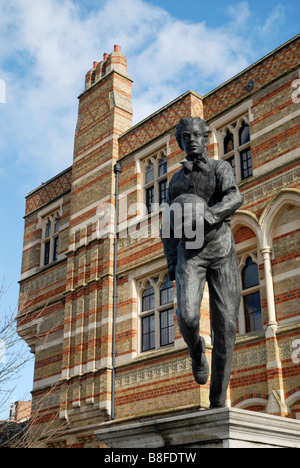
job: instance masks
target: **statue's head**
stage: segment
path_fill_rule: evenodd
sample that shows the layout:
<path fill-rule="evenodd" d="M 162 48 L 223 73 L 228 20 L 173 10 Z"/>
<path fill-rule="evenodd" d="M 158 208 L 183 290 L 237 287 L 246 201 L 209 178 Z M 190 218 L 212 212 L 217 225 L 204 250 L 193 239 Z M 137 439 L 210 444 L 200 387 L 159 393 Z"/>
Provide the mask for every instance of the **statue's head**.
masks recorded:
<path fill-rule="evenodd" d="M 206 123 L 206 120 L 199 117 L 188 117 L 180 120 L 179 124 L 177 125 L 176 132 L 176 139 L 179 146 L 189 156 L 195 158 L 200 155 L 204 153 L 208 144 L 208 139 L 210 130 Z"/>

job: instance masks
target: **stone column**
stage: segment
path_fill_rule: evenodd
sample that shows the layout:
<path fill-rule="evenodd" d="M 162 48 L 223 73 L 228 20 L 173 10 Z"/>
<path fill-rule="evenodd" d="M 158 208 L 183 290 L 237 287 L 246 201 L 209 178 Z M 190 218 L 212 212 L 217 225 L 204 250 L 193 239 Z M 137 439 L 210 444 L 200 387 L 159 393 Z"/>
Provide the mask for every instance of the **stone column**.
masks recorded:
<path fill-rule="evenodd" d="M 271 258 L 272 250 L 269 246 L 260 250 L 263 256 L 265 276 L 267 302 L 268 318 L 268 324 L 266 332 L 267 367 L 267 378 L 268 382 L 269 398 L 266 410 L 269 414 L 275 414 L 281 416 L 286 416 L 289 412 L 284 400 L 284 389 L 282 371 L 282 366 L 280 358 L 280 352 L 277 337 L 277 332 L 278 324 L 276 320 L 276 315 L 274 293 L 273 281 L 271 265 Z"/>
<path fill-rule="evenodd" d="M 275 306 L 274 293 L 272 273 L 271 264 L 271 257 L 272 249 L 268 247 L 261 250 L 261 254 L 263 255 L 264 265 L 265 276 L 266 288 L 267 301 L 268 319 L 268 326 L 277 325 L 276 316 Z"/>

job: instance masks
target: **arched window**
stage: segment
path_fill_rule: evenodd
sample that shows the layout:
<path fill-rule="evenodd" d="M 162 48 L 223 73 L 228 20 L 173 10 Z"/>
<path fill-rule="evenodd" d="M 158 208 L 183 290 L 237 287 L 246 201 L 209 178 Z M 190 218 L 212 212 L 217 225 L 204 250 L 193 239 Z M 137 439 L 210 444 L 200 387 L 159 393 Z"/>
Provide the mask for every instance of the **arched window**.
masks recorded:
<path fill-rule="evenodd" d="M 234 174 L 235 176 L 236 174 L 236 170 L 235 157 L 234 152 L 232 155 L 232 153 L 234 149 L 234 137 L 232 133 L 231 133 L 228 129 L 225 137 L 224 140 L 224 154 L 226 158 L 226 161 L 229 162 L 233 170 Z"/>
<path fill-rule="evenodd" d="M 43 242 L 42 251 L 42 260 L 41 260 L 43 267 L 50 264 L 58 259 L 59 234 L 59 226 L 60 218 L 58 212 L 50 214 L 44 220 Z"/>
<path fill-rule="evenodd" d="M 159 277 L 149 279 L 146 284 L 141 296 L 141 310 L 140 314 L 141 318 L 141 349 L 143 353 L 147 351 L 174 344 L 174 311 L 173 282 L 169 280 L 168 275 L 161 275 Z"/>
<path fill-rule="evenodd" d="M 60 219 L 58 216 L 55 220 L 54 225 L 54 231 L 53 244 L 54 242 L 53 251 L 53 261 L 56 261 L 58 257 L 58 244 L 59 240 L 58 236 L 59 230 L 59 225 Z"/>
<path fill-rule="evenodd" d="M 241 146 L 249 142 L 250 140 L 250 129 L 249 125 L 244 122 L 243 122 L 241 127 L 239 131 L 239 145 Z"/>
<path fill-rule="evenodd" d="M 233 151 L 234 147 L 234 140 L 233 135 L 228 129 L 225 137 L 224 140 L 224 154 L 226 154 L 232 151 Z"/>
<path fill-rule="evenodd" d="M 251 148 L 251 144 L 249 120 L 249 116 L 245 115 L 240 117 L 234 121 L 227 123 L 224 127 L 219 129 L 218 141 L 220 152 L 220 156 L 225 160 L 231 164 L 237 183 L 239 183 L 253 175 Z"/>
<path fill-rule="evenodd" d="M 239 130 L 239 139 L 240 153 L 241 175 L 242 180 L 243 180 L 253 175 L 252 162 L 251 149 L 249 145 L 250 139 L 250 126 L 243 121 L 241 128 Z"/>
<path fill-rule="evenodd" d="M 59 225 L 60 219 L 58 216 L 55 220 L 54 229 L 54 234 L 57 234 L 59 231 Z"/>
<path fill-rule="evenodd" d="M 258 267 L 257 266 L 253 261 L 251 257 L 248 257 L 245 267 L 243 268 L 242 277 L 243 289 L 247 289 L 258 285 L 259 283 Z"/>
<path fill-rule="evenodd" d="M 149 163 L 146 170 L 146 175 L 145 179 L 146 184 L 150 183 L 154 181 L 154 166 L 150 161 Z"/>
<path fill-rule="evenodd" d="M 142 312 L 153 309 L 155 305 L 155 295 L 154 290 L 149 281 L 146 286 L 146 288 L 142 296 Z"/>
<path fill-rule="evenodd" d="M 170 280 L 169 279 L 167 274 L 164 279 L 163 283 L 160 289 L 160 305 L 164 305 L 173 302 L 173 282 Z"/>
<path fill-rule="evenodd" d="M 51 234 L 51 221 L 50 219 L 47 223 L 45 231 L 45 238 L 49 238 Z"/>
<path fill-rule="evenodd" d="M 253 262 L 252 258 L 249 256 L 246 261 L 246 263 L 242 271 L 242 291 L 244 308 L 246 328 L 247 333 L 258 330 L 263 328 L 262 315 L 260 294 L 259 287 L 259 277 L 258 268 L 257 264 Z"/>
<path fill-rule="evenodd" d="M 163 154 L 162 158 L 159 162 L 158 169 L 158 178 L 159 198 L 159 205 L 160 205 L 166 201 L 167 195 L 167 181 L 166 177 L 167 171 L 167 159 L 165 155 Z"/>
<path fill-rule="evenodd" d="M 158 176 L 160 177 L 166 174 L 167 174 L 167 159 L 165 155 L 164 154 L 159 162 L 158 171 Z"/>
<path fill-rule="evenodd" d="M 161 150 L 144 159 L 142 166 L 144 174 L 143 178 L 144 180 L 144 192 L 143 199 L 146 209 L 146 214 L 150 214 L 160 209 L 165 202 L 167 197 L 167 190 L 168 186 L 167 179 L 167 158 L 165 150 Z"/>

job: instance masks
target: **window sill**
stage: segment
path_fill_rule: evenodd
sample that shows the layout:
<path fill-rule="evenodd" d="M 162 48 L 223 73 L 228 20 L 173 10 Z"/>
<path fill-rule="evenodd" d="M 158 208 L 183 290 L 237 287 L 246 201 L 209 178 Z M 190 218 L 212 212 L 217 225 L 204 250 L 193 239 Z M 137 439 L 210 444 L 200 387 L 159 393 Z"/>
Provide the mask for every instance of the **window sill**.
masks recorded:
<path fill-rule="evenodd" d="M 152 359 L 156 359 L 162 356 L 176 354 L 188 348 L 177 348 L 173 342 L 172 344 L 164 346 L 160 348 L 151 350 L 144 352 L 138 354 L 134 360 L 134 365 L 144 361 L 148 361 Z M 124 367 L 127 367 L 129 363 L 125 364 L 124 363 Z M 130 365 L 131 363 L 132 365 L 133 361 L 130 361 Z"/>
<path fill-rule="evenodd" d="M 266 327 L 262 328 L 264 329 L 257 330 L 252 332 L 246 333 L 241 334 L 237 335 L 236 342 L 236 346 L 238 346 L 249 342 L 255 342 L 256 340 L 260 340 L 265 338 Z"/>

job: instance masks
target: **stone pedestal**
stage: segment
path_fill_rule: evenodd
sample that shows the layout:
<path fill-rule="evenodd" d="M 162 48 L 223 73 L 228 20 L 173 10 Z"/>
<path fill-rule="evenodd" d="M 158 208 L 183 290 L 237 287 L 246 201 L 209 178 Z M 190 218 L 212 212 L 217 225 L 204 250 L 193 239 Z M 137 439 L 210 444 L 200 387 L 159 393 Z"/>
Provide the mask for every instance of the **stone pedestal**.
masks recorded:
<path fill-rule="evenodd" d="M 225 408 L 214 410 L 207 410 L 177 416 L 120 425 L 117 421 L 106 423 L 95 434 L 99 441 L 111 448 L 143 448 L 148 449 L 161 448 L 168 449 L 185 448 L 189 449 L 198 448 L 300 448 L 300 421 L 233 408 Z"/>

